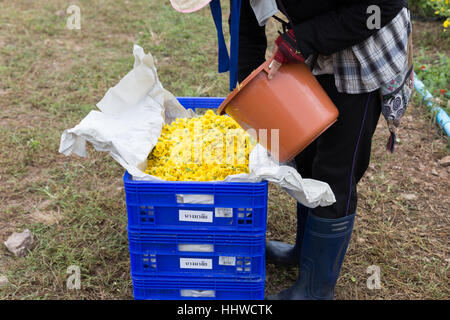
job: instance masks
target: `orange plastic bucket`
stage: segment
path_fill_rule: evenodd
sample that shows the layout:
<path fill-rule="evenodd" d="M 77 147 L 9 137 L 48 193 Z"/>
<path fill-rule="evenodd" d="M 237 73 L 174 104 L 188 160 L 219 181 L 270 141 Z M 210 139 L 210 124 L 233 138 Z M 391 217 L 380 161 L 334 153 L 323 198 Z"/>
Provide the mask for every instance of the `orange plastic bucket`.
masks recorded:
<path fill-rule="evenodd" d="M 282 66 L 272 79 L 268 80 L 267 76 L 272 59 L 269 59 L 254 71 L 234 90 L 230 94 L 221 105 L 218 110 L 219 114 L 228 113 L 244 130 L 253 129 L 257 132 L 253 134 L 260 144 L 270 151 L 273 156 L 281 162 L 290 161 L 336 121 L 338 116 L 338 110 L 309 69 L 305 64 L 287 64 Z M 274 142 L 278 137 L 278 147 Z"/>

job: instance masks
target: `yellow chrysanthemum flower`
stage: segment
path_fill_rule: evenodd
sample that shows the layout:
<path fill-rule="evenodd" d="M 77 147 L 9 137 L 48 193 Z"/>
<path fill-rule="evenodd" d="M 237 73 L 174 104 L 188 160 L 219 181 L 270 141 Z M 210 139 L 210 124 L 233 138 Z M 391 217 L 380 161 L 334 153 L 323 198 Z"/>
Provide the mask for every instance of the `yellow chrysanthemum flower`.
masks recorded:
<path fill-rule="evenodd" d="M 256 143 L 233 119 L 227 116 L 216 115 L 212 110 L 208 110 L 203 116 L 189 119 L 177 119 L 170 124 L 166 124 L 163 129 L 156 145 L 148 157 L 148 163 L 145 173 L 156 176 L 168 181 L 214 181 L 223 180 L 230 174 L 249 173 L 248 162 L 250 153 Z"/>

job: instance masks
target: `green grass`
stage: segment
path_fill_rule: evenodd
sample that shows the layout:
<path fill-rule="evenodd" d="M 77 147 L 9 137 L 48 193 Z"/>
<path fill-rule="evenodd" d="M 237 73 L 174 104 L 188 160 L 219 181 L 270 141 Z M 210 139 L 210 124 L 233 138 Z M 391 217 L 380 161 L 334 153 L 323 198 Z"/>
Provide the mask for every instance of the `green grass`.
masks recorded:
<path fill-rule="evenodd" d="M 228 82 L 227 74 L 218 75 L 216 32 L 208 9 L 195 14 L 181 15 L 172 10 L 168 2 L 150 1 L 72 1 L 81 7 L 82 19 L 81 30 L 68 30 L 65 26 L 67 1 L 51 0 L 44 3 L 28 0 L 12 1 L 0 0 L 0 175 L 0 240 L 4 241 L 13 232 L 30 228 L 38 243 L 26 258 L 14 258 L 3 245 L 0 249 L 0 273 L 8 277 L 10 284 L 0 290 L 0 299 L 132 299 L 132 293 L 126 231 L 126 211 L 122 181 L 123 169 L 107 155 L 88 148 L 88 160 L 57 154 L 62 130 L 74 126 L 95 107 L 107 90 L 129 71 L 133 66 L 132 47 L 135 42 L 152 53 L 157 62 L 159 76 L 165 88 L 178 96 L 223 96 L 227 94 Z M 440 132 L 430 123 L 422 108 L 417 103 L 407 112 L 413 118 L 400 133 L 401 141 L 397 155 L 387 155 L 384 150 L 387 129 L 382 126 L 374 140 L 373 166 L 361 183 L 358 221 L 336 292 L 338 299 L 448 299 L 448 219 L 449 194 L 446 169 L 434 165 L 445 154 L 446 143 Z M 268 238 L 293 242 L 295 234 L 295 203 L 282 189 L 270 186 Z M 416 60 L 429 65 L 430 86 L 440 87 L 446 79 L 444 70 L 448 70 L 448 59 L 435 68 L 439 54 L 448 53 L 448 42 L 429 40 L 441 38 L 438 25 L 426 24 L 421 32 L 417 32 L 416 47 L 424 47 L 424 52 Z M 296 270 L 283 270 L 268 264 L 267 292 L 272 293 L 290 284 L 296 277 Z M 373 264 L 381 266 L 383 289 L 375 292 L 366 288 L 366 268 Z M 66 289 L 67 269 L 72 264 L 81 268 L 81 290 Z M 420 200 L 412 203 L 402 200 L 398 195 L 405 192 L 417 192 Z M 441 176 L 429 175 L 427 168 L 435 168 Z M 272 38 L 276 34 L 272 24 L 270 32 Z M 228 24 L 224 16 L 225 33 Z"/>
<path fill-rule="evenodd" d="M 433 96 L 440 99 L 436 102 L 448 112 L 450 112 L 450 84 L 447 76 L 450 74 L 450 57 L 443 53 L 438 53 L 436 58 L 430 57 L 425 54 L 422 49 L 420 56 L 416 60 L 415 70 L 418 76 L 423 82 Z"/>

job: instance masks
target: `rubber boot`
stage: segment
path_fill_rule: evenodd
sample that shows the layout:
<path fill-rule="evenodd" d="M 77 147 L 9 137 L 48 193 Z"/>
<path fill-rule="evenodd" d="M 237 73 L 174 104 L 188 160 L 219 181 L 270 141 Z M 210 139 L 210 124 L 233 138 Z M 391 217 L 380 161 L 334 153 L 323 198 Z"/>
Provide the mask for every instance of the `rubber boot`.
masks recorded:
<path fill-rule="evenodd" d="M 300 253 L 302 245 L 302 241 L 304 233 L 306 220 L 308 213 L 308 208 L 297 202 L 297 230 L 296 241 L 295 245 L 285 243 L 276 241 L 271 241 L 266 244 L 265 254 L 266 256 L 266 261 L 272 264 L 285 267 L 294 267 L 298 265 L 299 261 Z"/>
<path fill-rule="evenodd" d="M 334 295 L 334 290 L 340 271 L 341 266 L 349 243 L 354 224 L 355 214 L 345 217 L 336 219 L 326 219 L 317 217 L 309 210 L 306 223 L 300 258 L 298 279 L 294 285 L 278 294 L 266 297 L 269 300 L 314 300 L 318 299 L 329 300 L 333 299 Z"/>

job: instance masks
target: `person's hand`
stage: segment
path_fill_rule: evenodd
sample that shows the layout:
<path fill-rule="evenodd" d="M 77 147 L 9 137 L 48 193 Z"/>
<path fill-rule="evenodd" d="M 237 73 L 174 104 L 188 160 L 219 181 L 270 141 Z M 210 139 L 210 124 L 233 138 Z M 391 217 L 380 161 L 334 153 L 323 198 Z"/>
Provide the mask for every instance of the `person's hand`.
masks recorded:
<path fill-rule="evenodd" d="M 272 79 L 277 71 L 278 71 L 282 64 L 291 63 L 300 63 L 305 62 L 305 59 L 301 53 L 297 49 L 297 44 L 294 33 L 292 28 L 285 33 L 281 35 L 277 38 L 275 42 L 274 59 L 269 66 L 269 70 L 268 79 Z"/>

